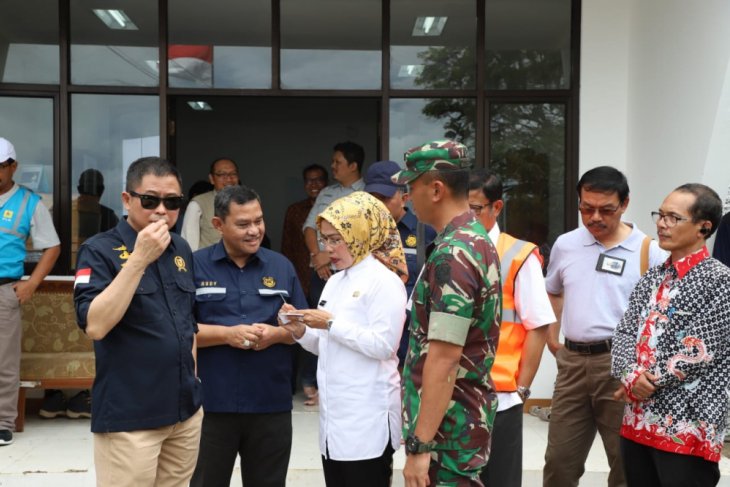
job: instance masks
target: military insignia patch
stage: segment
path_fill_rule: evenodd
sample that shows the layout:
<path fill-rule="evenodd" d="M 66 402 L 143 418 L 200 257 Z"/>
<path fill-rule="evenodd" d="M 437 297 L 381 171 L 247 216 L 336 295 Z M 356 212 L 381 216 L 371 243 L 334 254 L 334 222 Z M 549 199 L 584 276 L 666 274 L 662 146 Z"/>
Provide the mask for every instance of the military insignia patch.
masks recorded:
<path fill-rule="evenodd" d="M 408 236 L 405 241 L 405 245 L 409 247 L 415 247 L 417 242 L 417 239 L 415 235 L 412 234 Z"/>
<path fill-rule="evenodd" d="M 178 272 L 187 272 L 186 265 L 186 264 L 183 258 L 179 256 L 175 256 L 174 261 L 175 264 L 178 270 Z"/>
<path fill-rule="evenodd" d="M 267 287 L 269 288 L 273 288 L 276 284 L 275 278 L 271 277 L 263 277 L 262 280 L 262 284 Z"/>
<path fill-rule="evenodd" d="M 123 260 L 127 260 L 129 258 L 130 254 L 127 250 L 126 245 L 122 245 L 120 246 L 112 249 L 112 250 L 121 252 L 120 253 L 119 258 Z"/>

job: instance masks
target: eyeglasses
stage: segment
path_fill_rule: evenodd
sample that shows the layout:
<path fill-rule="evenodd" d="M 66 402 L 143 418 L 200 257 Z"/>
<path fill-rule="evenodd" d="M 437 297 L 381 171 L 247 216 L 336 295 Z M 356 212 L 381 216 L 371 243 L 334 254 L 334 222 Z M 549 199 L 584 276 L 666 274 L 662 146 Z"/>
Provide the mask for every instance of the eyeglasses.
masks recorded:
<path fill-rule="evenodd" d="M 0 164 L 0 169 L 5 169 L 12 165 L 12 164 L 16 162 L 14 159 L 10 158 L 8 158 L 5 162 L 1 163 Z"/>
<path fill-rule="evenodd" d="M 229 178 L 237 178 L 239 173 L 235 172 L 216 172 L 212 174 L 216 177 L 221 178 L 231 179 Z"/>
<path fill-rule="evenodd" d="M 149 210 L 155 209 L 162 203 L 167 210 L 176 210 L 180 209 L 184 201 L 183 196 L 171 196 L 162 198 L 157 196 L 137 193 L 133 191 L 128 191 L 131 196 L 140 198 L 140 201 L 142 208 Z"/>
<path fill-rule="evenodd" d="M 600 216 L 611 216 L 619 210 L 620 206 L 616 207 L 603 207 L 595 208 L 590 206 L 586 206 L 581 204 L 578 208 L 579 212 L 584 216 L 590 216 L 594 215 L 597 210 Z"/>
<path fill-rule="evenodd" d="M 674 214 L 665 214 L 654 210 L 651 214 L 652 219 L 656 225 L 662 220 L 664 221 L 665 225 L 669 228 L 675 227 L 678 222 L 685 221 L 689 221 L 690 218 L 678 216 Z"/>
<path fill-rule="evenodd" d="M 474 212 L 475 215 L 480 215 L 483 210 L 488 207 L 492 206 L 493 203 L 489 203 L 484 205 L 470 204 L 469 205 L 470 209 Z"/>
<path fill-rule="evenodd" d="M 338 236 L 328 236 L 322 235 L 319 239 L 320 244 L 325 247 L 328 246 L 335 247 L 343 243 L 342 237 Z"/>

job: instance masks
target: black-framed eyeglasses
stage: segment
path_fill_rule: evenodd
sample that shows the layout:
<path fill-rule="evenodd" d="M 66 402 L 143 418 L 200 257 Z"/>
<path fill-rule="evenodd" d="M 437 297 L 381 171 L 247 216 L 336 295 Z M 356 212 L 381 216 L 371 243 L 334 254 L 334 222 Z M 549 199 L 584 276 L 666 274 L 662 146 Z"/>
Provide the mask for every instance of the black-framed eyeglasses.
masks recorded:
<path fill-rule="evenodd" d="M 16 162 L 14 159 L 10 158 L 9 158 L 4 162 L 0 163 L 0 169 L 5 169 L 12 165 L 12 164 Z"/>
<path fill-rule="evenodd" d="M 213 173 L 215 177 L 222 178 L 228 178 L 226 179 L 234 178 L 238 178 L 238 172 L 217 172 Z"/>
<path fill-rule="evenodd" d="M 675 227 L 677 223 L 683 221 L 689 221 L 690 218 L 679 216 L 671 213 L 667 214 L 661 213 L 663 212 L 653 211 L 651 214 L 652 219 L 656 225 L 662 220 L 664 221 L 665 225 L 669 228 Z"/>
<path fill-rule="evenodd" d="M 474 212 L 475 215 L 480 215 L 483 210 L 488 207 L 492 206 L 493 202 L 491 202 L 484 205 L 473 204 L 469 204 L 470 209 Z"/>
<path fill-rule="evenodd" d="M 133 191 L 128 192 L 132 197 L 139 197 L 142 208 L 149 210 L 155 209 L 162 203 L 167 210 L 178 210 L 182 207 L 184 200 L 184 196 L 172 196 L 161 198 L 163 197 L 145 194 L 140 194 Z"/>
<path fill-rule="evenodd" d="M 598 212 L 600 216 L 611 216 L 619 210 L 620 206 L 614 207 L 599 207 L 597 208 L 580 204 L 578 208 L 579 212 L 584 216 L 591 216 Z"/>

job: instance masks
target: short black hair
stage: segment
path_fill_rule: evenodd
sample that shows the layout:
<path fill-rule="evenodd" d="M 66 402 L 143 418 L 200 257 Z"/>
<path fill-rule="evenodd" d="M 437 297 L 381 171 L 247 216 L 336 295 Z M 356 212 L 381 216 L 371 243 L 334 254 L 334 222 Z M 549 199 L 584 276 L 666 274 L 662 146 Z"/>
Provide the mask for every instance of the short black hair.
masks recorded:
<path fill-rule="evenodd" d="M 306 174 L 311 171 L 315 170 L 320 171 L 324 174 L 325 184 L 327 184 L 329 175 L 326 169 L 322 166 L 318 164 L 311 164 L 307 166 L 302 170 L 302 175 L 303 179 L 306 179 Z"/>
<path fill-rule="evenodd" d="M 711 237 L 719 225 L 722 215 L 722 202 L 718 194 L 711 188 L 705 185 L 698 183 L 687 183 L 678 187 L 673 191 L 693 194 L 696 198 L 695 201 L 689 209 L 693 222 L 704 220 L 708 220 L 712 223 L 709 233 L 702 234 L 706 240 Z"/>
<path fill-rule="evenodd" d="M 214 202 L 214 215 L 223 220 L 229 215 L 231 202 L 239 205 L 243 205 L 255 200 L 261 203 L 260 197 L 255 190 L 243 185 L 233 185 L 222 188 L 216 195 Z"/>
<path fill-rule="evenodd" d="M 138 188 L 142 181 L 143 177 L 149 174 L 159 177 L 170 176 L 174 176 L 177 180 L 180 187 L 180 191 L 182 191 L 182 179 L 177 167 L 167 160 L 157 157 L 144 157 L 136 160 L 128 167 L 126 178 L 126 192 L 134 191 Z"/>
<path fill-rule="evenodd" d="M 225 160 L 229 161 L 235 166 L 237 171 L 239 170 L 237 163 L 232 158 L 228 157 L 218 157 L 211 162 L 209 172 L 212 176 L 214 174 L 215 166 L 217 162 Z"/>
<path fill-rule="evenodd" d="M 629 188 L 627 179 L 622 172 L 610 166 L 599 166 L 588 171 L 581 177 L 576 187 L 580 199 L 582 189 L 593 192 L 610 193 L 618 192 L 619 202 L 623 205 L 629 195 Z"/>
<path fill-rule="evenodd" d="M 90 168 L 85 170 L 80 174 L 77 189 L 79 194 L 93 196 L 102 196 L 105 188 L 103 174 L 97 169 Z"/>
<path fill-rule="evenodd" d="M 432 170 L 425 173 L 420 177 L 425 177 L 425 182 L 429 183 L 434 180 L 441 181 L 451 192 L 454 199 L 467 199 L 469 190 L 469 179 L 470 171 L 467 169 L 458 169 L 454 170 Z"/>
<path fill-rule="evenodd" d="M 469 191 L 475 190 L 479 189 L 490 203 L 503 199 L 503 186 L 501 178 L 494 172 L 487 168 L 479 168 L 471 171 L 469 178 Z"/>
<path fill-rule="evenodd" d="M 362 146 L 352 141 L 338 142 L 333 148 L 333 153 L 338 151 L 342 153 L 344 157 L 350 164 L 354 162 L 357 163 L 358 171 L 361 172 L 365 157 L 365 153 Z"/>

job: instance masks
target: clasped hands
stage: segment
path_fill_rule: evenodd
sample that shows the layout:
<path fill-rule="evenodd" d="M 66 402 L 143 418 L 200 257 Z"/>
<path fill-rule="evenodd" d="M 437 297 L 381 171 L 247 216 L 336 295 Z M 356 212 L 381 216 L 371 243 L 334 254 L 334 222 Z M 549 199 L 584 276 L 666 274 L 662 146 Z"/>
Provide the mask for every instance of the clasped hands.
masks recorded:
<path fill-rule="evenodd" d="M 653 383 L 659 378 L 656 376 L 646 371 L 641 374 L 631 388 L 630 393 L 636 400 L 643 401 L 647 399 L 653 395 L 657 388 L 657 386 Z M 613 399 L 628 402 L 634 402 L 627 392 L 624 386 L 621 386 L 613 395 Z"/>
<path fill-rule="evenodd" d="M 249 325 L 244 324 L 228 327 L 227 330 L 226 343 L 232 347 L 247 350 L 261 351 L 276 343 L 275 336 L 275 327 L 271 325 L 263 323 L 254 323 Z"/>
<path fill-rule="evenodd" d="M 279 325 L 291 333 L 295 339 L 301 338 L 305 332 L 306 327 L 321 329 L 326 329 L 328 320 L 333 319 L 333 315 L 325 310 L 315 309 L 298 310 L 291 304 L 286 303 L 280 308 L 278 319 Z M 289 317 L 285 323 L 282 319 L 282 313 L 301 313 L 303 316 L 295 318 Z"/>

